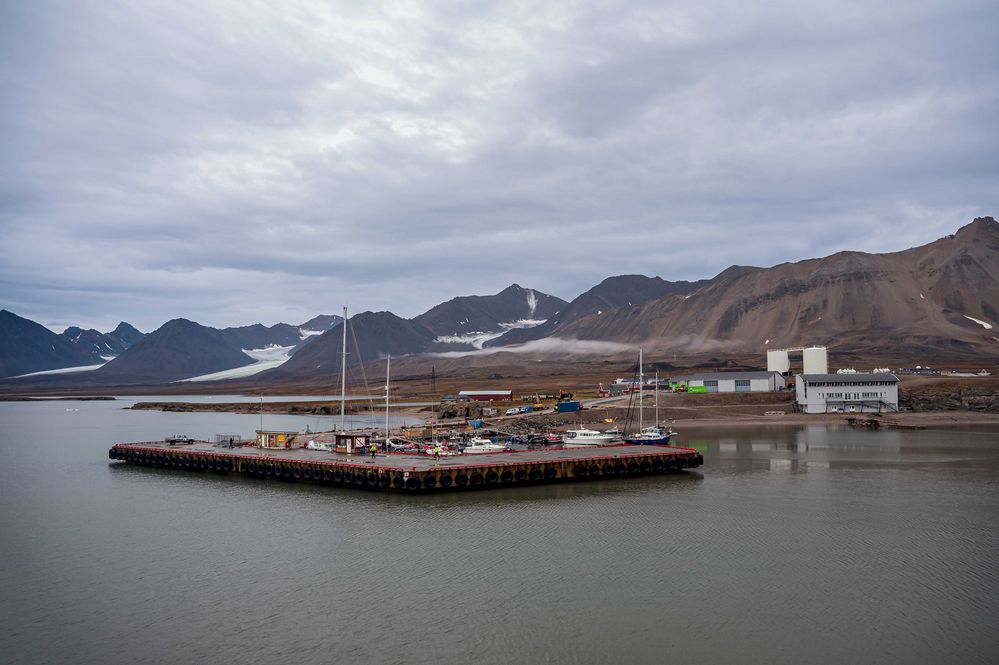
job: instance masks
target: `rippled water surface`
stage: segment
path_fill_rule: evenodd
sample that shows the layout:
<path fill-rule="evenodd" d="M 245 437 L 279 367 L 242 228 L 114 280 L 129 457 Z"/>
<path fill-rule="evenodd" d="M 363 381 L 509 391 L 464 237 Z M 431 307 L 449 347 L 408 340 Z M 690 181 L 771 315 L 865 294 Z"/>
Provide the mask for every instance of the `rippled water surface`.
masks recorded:
<path fill-rule="evenodd" d="M 251 432 L 260 422 L 254 415 L 127 412 L 120 402 L 0 403 L 0 662 L 105 663 L 536 663 L 777 663 L 985 663 L 999 660 L 999 432 L 986 430 L 860 431 L 814 427 L 681 432 L 679 441 L 701 449 L 706 466 L 683 475 L 421 497 L 373 493 L 131 467 L 107 461 L 106 451 L 113 441 L 153 439 L 171 433 Z M 269 427 L 320 425 L 315 419 L 266 417 Z"/>

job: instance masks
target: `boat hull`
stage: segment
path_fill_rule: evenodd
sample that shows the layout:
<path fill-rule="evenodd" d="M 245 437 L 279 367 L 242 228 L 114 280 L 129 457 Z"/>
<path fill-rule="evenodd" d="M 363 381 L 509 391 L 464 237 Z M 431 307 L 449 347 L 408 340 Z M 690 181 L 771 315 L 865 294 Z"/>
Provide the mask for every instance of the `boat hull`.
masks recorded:
<path fill-rule="evenodd" d="M 654 437 L 626 437 L 625 442 L 632 445 L 668 445 L 673 435 L 670 434 Z"/>
<path fill-rule="evenodd" d="M 602 446 L 610 444 L 613 440 L 609 439 L 579 441 L 571 440 L 567 440 L 563 443 L 565 448 L 584 448 L 598 446 Z"/>

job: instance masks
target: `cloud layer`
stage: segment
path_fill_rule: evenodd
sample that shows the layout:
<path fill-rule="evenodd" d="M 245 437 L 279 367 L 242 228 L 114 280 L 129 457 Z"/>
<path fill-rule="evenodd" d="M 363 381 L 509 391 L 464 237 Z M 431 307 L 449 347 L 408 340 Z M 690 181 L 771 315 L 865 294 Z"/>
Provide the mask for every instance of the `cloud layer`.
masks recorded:
<path fill-rule="evenodd" d="M 890 251 L 934 240 L 980 214 L 999 214 L 999 44 L 992 33 L 999 17 L 995 2 L 954 1 L 874 2 L 643 3 L 199 2 L 130 3 L 109 1 L 6 3 L 0 9 L 0 226 L 2 306 L 58 329 L 71 323 L 108 329 L 123 318 L 149 330 L 178 315 L 213 325 L 302 321 L 346 302 L 356 309 L 388 309 L 410 317 L 453 295 L 496 292 L 513 281 L 569 299 L 610 274 L 637 272 L 678 280 L 711 276 L 732 263 L 766 265 L 851 249 Z"/>

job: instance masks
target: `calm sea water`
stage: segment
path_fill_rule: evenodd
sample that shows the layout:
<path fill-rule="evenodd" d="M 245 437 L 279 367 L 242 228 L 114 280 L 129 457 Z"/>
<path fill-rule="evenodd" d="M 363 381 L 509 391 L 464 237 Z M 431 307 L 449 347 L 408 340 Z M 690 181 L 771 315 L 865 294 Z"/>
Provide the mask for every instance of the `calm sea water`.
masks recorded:
<path fill-rule="evenodd" d="M 106 450 L 115 441 L 161 438 L 165 433 L 251 432 L 260 422 L 254 415 L 127 412 L 121 402 L 0 403 L 0 662 L 21 663 L 728 663 L 990 663 L 999 660 L 999 432 L 986 430 L 856 431 L 817 427 L 681 432 L 680 441 L 702 449 L 707 463 L 696 474 L 424 497 L 402 496 L 128 467 L 107 461 Z M 319 427 L 318 419 L 266 416 L 267 427 Z"/>

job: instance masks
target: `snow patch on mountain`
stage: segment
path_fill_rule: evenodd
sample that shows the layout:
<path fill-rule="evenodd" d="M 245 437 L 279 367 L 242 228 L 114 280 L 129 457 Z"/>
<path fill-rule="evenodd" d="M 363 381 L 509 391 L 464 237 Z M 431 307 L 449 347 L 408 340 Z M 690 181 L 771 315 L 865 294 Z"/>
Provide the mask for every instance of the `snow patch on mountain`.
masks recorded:
<path fill-rule="evenodd" d="M 987 322 L 971 317 L 967 315 L 962 315 L 966 318 L 980 325 L 986 329 L 992 329 L 993 325 Z"/>
<path fill-rule="evenodd" d="M 11 377 L 6 377 L 12 379 L 39 376 L 76 373 L 92 371 L 98 369 L 104 365 L 104 363 L 91 365 L 70 367 L 48 370 L 34 372 Z"/>
<path fill-rule="evenodd" d="M 437 357 L 452 358 L 472 356 L 486 356 L 501 353 L 512 353 L 517 354 L 554 352 L 584 355 L 604 355 L 634 350 L 631 345 L 620 343 L 591 340 L 582 340 L 552 337 L 519 344 L 475 350 L 442 352 L 430 354 Z"/>
<path fill-rule="evenodd" d="M 310 330 L 299 328 L 300 339 L 304 340 L 310 337 L 320 335 L 325 331 L 317 330 Z"/>
<path fill-rule="evenodd" d="M 272 345 L 261 349 L 245 349 L 241 351 L 258 361 L 253 364 L 180 380 L 174 382 L 202 382 L 247 377 L 279 366 L 288 360 L 295 346 L 282 346 Z"/>
<path fill-rule="evenodd" d="M 531 328 L 545 323 L 545 320 L 531 319 L 522 319 L 517 321 L 502 323 L 500 325 L 501 329 L 497 331 L 478 331 L 465 333 L 457 335 L 449 335 L 439 336 L 434 340 L 439 343 L 458 344 L 467 344 L 476 349 L 482 349 L 485 343 L 501 336 L 508 331 L 512 329 L 518 329 Z"/>
<path fill-rule="evenodd" d="M 529 310 L 528 319 L 526 320 L 533 320 L 536 309 L 537 308 L 538 300 L 537 296 L 533 289 L 528 289 L 526 292 L 527 302 Z"/>

